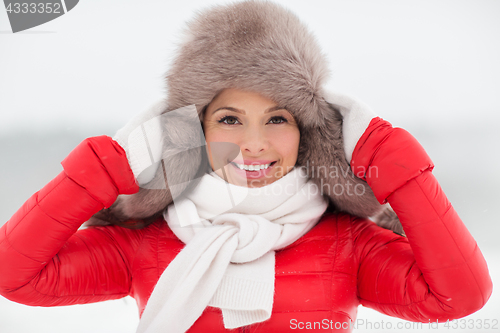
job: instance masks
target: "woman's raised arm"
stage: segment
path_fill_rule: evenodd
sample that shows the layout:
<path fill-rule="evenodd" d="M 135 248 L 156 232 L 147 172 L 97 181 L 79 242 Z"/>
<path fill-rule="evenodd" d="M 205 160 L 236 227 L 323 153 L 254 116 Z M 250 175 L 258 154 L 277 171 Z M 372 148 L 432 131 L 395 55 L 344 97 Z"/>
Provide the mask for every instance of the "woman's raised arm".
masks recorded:
<path fill-rule="evenodd" d="M 134 254 L 134 245 L 139 242 L 139 234 L 118 227 L 94 228 L 76 231 L 81 225 L 102 208 L 111 206 L 119 194 L 131 194 L 137 192 L 138 188 L 124 151 L 117 143 L 107 136 L 88 138 L 77 146 L 62 163 L 64 170 L 48 184 L 30 198 L 24 204 L 0 230 L 0 293 L 10 300 L 29 305 L 52 306 L 94 302 L 127 296 L 130 288 L 130 262 Z"/>
<path fill-rule="evenodd" d="M 469 315 L 484 306 L 492 291 L 492 283 L 485 260 L 475 241 L 459 217 L 431 172 L 433 165 L 426 152 L 413 136 L 403 129 L 392 127 L 390 123 L 377 117 L 372 120 L 357 144 L 352 157 L 351 168 L 357 176 L 366 180 L 381 203 L 389 202 L 401 221 L 407 238 L 399 236 L 372 223 L 360 223 L 354 233 L 356 254 L 360 261 L 358 276 L 358 295 L 362 304 L 389 315 L 413 321 L 444 321 Z"/>

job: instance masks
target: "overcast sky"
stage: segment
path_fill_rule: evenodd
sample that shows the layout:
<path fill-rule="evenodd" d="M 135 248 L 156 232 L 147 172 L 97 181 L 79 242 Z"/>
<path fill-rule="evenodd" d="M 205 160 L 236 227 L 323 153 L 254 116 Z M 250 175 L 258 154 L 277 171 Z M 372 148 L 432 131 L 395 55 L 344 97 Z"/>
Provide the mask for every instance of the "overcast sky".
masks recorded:
<path fill-rule="evenodd" d="M 499 122 L 500 92 L 500 1 L 421 0 L 417 1 L 350 1 L 282 0 L 276 2 L 284 4 L 299 16 L 315 34 L 328 57 L 332 74 L 328 86 L 332 89 L 356 96 L 372 107 L 378 114 L 400 126 L 417 123 L 445 125 L 451 121 L 470 122 L 471 118 Z M 150 0 L 140 1 L 108 0 L 104 1 L 82 1 L 70 12 L 50 22 L 20 33 L 12 34 L 5 10 L 0 10 L 0 130 L 17 130 L 21 128 L 48 129 L 59 126 L 70 128 L 90 126 L 116 129 L 134 114 L 146 108 L 165 94 L 163 77 L 185 21 L 192 17 L 194 11 L 215 3 L 225 3 L 229 1 L 170 1 Z"/>

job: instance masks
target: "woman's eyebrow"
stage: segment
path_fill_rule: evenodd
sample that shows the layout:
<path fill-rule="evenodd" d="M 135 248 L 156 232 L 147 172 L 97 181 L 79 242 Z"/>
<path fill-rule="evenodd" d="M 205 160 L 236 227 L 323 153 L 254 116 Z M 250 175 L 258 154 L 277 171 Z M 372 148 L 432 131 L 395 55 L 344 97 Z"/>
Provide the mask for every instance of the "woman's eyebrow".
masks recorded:
<path fill-rule="evenodd" d="M 237 108 L 226 106 L 222 107 L 221 107 L 215 110 L 212 114 L 216 113 L 217 111 L 224 110 L 228 110 L 242 114 L 244 114 L 245 116 L 246 112 L 245 111 Z M 285 108 L 278 105 L 276 105 L 265 110 L 264 113 L 267 113 L 279 110 L 285 109 Z"/>
<path fill-rule="evenodd" d="M 274 106 L 266 110 L 264 113 L 267 113 L 280 110 L 286 110 L 286 108 L 279 105 L 275 105 L 277 106 Z"/>
<path fill-rule="evenodd" d="M 246 114 L 247 113 L 243 110 L 238 109 L 233 107 L 225 106 L 223 107 L 221 107 L 215 110 L 212 114 L 216 113 L 217 111 L 224 110 L 228 110 L 242 114 Z"/>

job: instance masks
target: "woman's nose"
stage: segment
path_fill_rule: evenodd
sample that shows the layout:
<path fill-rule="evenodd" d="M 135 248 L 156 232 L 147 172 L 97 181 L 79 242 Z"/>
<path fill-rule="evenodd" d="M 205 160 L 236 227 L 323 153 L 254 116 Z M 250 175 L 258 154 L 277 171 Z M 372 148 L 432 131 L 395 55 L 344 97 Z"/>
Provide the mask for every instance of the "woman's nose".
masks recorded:
<path fill-rule="evenodd" d="M 261 153 L 265 151 L 269 148 L 269 141 L 266 135 L 264 130 L 260 128 L 250 127 L 246 129 L 242 139 L 240 142 L 240 147 L 242 151 L 251 154 L 257 154 Z"/>

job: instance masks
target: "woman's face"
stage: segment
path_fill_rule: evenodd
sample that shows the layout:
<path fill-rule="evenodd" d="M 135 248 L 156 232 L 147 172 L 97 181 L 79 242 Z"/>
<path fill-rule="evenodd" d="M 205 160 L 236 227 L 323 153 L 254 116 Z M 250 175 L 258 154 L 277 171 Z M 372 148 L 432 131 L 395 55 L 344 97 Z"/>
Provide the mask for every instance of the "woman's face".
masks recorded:
<path fill-rule="evenodd" d="M 298 126 L 292 115 L 273 101 L 257 93 L 234 89 L 225 89 L 213 99 L 206 109 L 203 121 L 205 137 L 208 144 L 208 152 L 212 168 L 221 177 L 230 183 L 238 186 L 261 187 L 272 183 L 292 170 L 297 160 L 300 135 Z"/>

